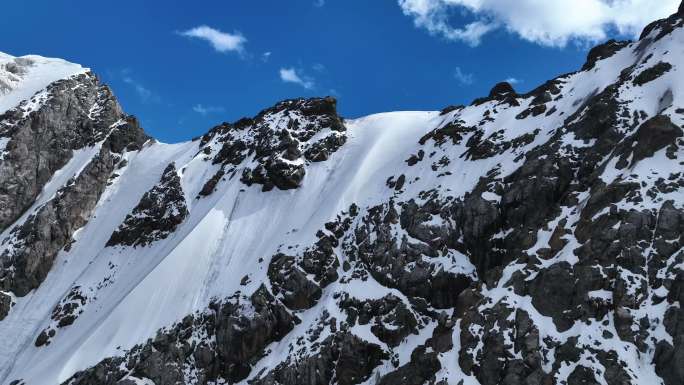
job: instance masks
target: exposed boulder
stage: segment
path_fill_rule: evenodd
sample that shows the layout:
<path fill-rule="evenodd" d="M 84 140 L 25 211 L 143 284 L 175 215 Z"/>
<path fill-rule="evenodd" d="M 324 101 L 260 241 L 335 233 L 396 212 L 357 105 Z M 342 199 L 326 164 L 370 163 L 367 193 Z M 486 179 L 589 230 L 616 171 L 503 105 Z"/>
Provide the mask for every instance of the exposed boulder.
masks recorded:
<path fill-rule="evenodd" d="M 10 310 L 12 306 L 12 297 L 4 292 L 0 292 L 0 321 L 6 317 L 9 313 Z"/>
<path fill-rule="evenodd" d="M 406 365 L 402 366 L 395 371 L 387 374 L 380 379 L 377 383 L 379 385 L 391 385 L 395 384 L 414 385 L 435 384 L 435 375 L 441 368 L 441 364 L 437 357 L 437 352 L 426 352 L 426 347 L 418 347 L 412 352 L 410 361 Z"/>
<path fill-rule="evenodd" d="M 515 90 L 510 83 L 506 82 L 500 82 L 495 85 L 490 91 L 489 96 L 490 98 L 495 99 L 500 97 L 504 97 L 510 94 L 516 94 Z"/>
<path fill-rule="evenodd" d="M 307 357 L 285 361 L 263 377 L 251 382 L 250 385 L 326 385 L 336 383 L 342 385 L 350 385 L 362 383 L 369 378 L 374 368 L 378 366 L 383 360 L 388 358 L 385 352 L 377 345 L 366 342 L 349 333 L 341 332 L 324 339 L 317 351 Z"/>
<path fill-rule="evenodd" d="M 500 82 L 495 85 L 490 91 L 488 97 L 484 98 L 480 98 L 473 101 L 472 105 L 479 105 L 489 101 L 497 101 L 508 104 L 513 106 L 517 106 L 520 104 L 517 100 L 518 95 L 515 91 L 511 84 L 507 82 Z"/>
<path fill-rule="evenodd" d="M 664 115 L 658 115 L 648 120 L 642 124 L 634 135 L 632 149 L 633 152 L 632 165 L 643 159 L 653 156 L 658 151 L 676 143 L 676 139 L 682 137 L 684 133 L 680 127 L 672 123 L 671 119 Z"/>
<path fill-rule="evenodd" d="M 672 69 L 672 65 L 668 63 L 664 62 L 660 62 L 643 71 L 638 75 L 634 78 L 633 83 L 638 86 L 642 86 L 647 83 L 656 79 Z"/>
<path fill-rule="evenodd" d="M 157 240 L 164 239 L 174 232 L 177 227 L 188 215 L 185 197 L 180 182 L 180 178 L 174 164 L 170 163 L 165 169 L 158 184 L 145 193 L 131 213 L 127 215 L 123 223 L 116 229 L 107 242 L 107 246 L 124 245 L 138 247 L 143 247 Z"/>
<path fill-rule="evenodd" d="M 269 268 L 268 274 L 274 289 L 274 294 L 280 297 L 283 303 L 289 308 L 293 310 L 307 309 L 313 306 L 321 296 L 322 290 L 318 285 L 310 280 L 302 269 L 296 265 L 295 257 L 278 254 L 272 258 Z"/>

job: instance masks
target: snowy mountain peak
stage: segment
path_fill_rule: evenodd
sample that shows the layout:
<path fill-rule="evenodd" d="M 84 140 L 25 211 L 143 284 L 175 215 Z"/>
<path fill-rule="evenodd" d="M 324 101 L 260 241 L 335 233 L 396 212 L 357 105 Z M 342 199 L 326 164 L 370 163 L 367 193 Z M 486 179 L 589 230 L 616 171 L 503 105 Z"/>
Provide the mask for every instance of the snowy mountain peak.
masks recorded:
<path fill-rule="evenodd" d="M 85 73 L 88 69 L 61 59 L 47 58 L 36 55 L 29 55 L 16 57 L 0 52 L 0 115 L 16 106 L 22 101 L 27 100 L 36 93 L 44 89 L 51 83 L 60 79 L 65 79 L 75 75 Z"/>

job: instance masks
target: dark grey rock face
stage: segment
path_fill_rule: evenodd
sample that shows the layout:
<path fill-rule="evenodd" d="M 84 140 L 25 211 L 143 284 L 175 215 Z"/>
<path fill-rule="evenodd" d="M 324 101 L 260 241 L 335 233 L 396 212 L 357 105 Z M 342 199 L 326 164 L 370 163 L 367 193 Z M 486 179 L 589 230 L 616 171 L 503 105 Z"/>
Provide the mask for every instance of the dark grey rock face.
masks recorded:
<path fill-rule="evenodd" d="M 288 256 L 281 254 L 274 256 L 269 267 L 269 276 L 273 285 L 274 293 L 282 298 L 282 302 L 289 308 L 294 310 L 307 309 L 312 307 L 320 299 L 322 292 L 321 287 L 316 283 L 309 279 L 306 272 L 301 267 L 296 264 L 296 257 Z"/>
<path fill-rule="evenodd" d="M 12 305 L 12 299 L 10 295 L 4 293 L 0 293 L 0 321 L 6 317 L 9 312 Z"/>
<path fill-rule="evenodd" d="M 205 312 L 189 315 L 180 322 L 168 328 L 159 331 L 155 337 L 129 351 L 127 356 L 107 359 L 90 369 L 78 373 L 64 383 L 73 385 L 122 384 L 137 378 L 146 378 L 159 385 L 194 384 L 214 384 L 221 380 L 231 384 L 243 380 L 250 373 L 250 365 L 264 353 L 264 348 L 270 343 L 279 340 L 293 328 L 296 319 L 262 287 L 250 297 L 237 295 L 211 304 Z"/>
<path fill-rule="evenodd" d="M 226 175 L 232 177 L 241 163 L 251 157 L 257 165 L 244 168 L 241 172 L 240 180 L 247 185 L 258 184 L 263 186 L 263 191 L 269 191 L 275 187 L 281 190 L 295 189 L 300 186 L 305 176 L 307 163 L 325 161 L 346 142 L 345 127 L 342 119 L 337 115 L 335 99 L 330 97 L 324 98 L 296 99 L 283 101 L 268 109 L 261 111 L 255 118 L 244 118 L 232 124 L 225 123 L 214 128 L 201 138 L 201 145 L 211 159 L 213 164 L 222 165 L 213 178 L 207 181 L 199 196 L 206 196 L 211 194 L 220 180 Z M 220 149 L 215 152 L 213 146 Z M 313 136 L 322 137 L 316 140 Z"/>
<path fill-rule="evenodd" d="M 112 132 L 100 151 L 77 177 L 69 184 L 58 191 L 55 198 L 49 201 L 28 218 L 23 224 L 13 229 L 12 247 L 0 256 L 6 269 L 0 272 L 0 286 L 5 290 L 14 292 L 18 296 L 26 295 L 30 290 L 37 288 L 47 275 L 58 252 L 70 243 L 74 232 L 87 223 L 89 217 L 104 190 L 111 175 L 121 160 L 121 155 L 110 151 L 109 138 L 115 138 L 129 130 L 140 130 L 139 126 L 128 123 L 117 128 Z M 139 148 L 143 143 L 134 143 L 132 148 Z"/>
<path fill-rule="evenodd" d="M 174 232 L 177 227 L 187 217 L 188 213 L 185 198 L 177 171 L 173 163 L 168 165 L 164 171 L 158 184 L 144 194 L 140 201 L 119 227 L 112 235 L 107 243 L 107 246 L 123 245 L 143 247 L 157 240 L 166 238 L 169 234 Z"/>
<path fill-rule="evenodd" d="M 634 78 L 633 83 L 638 86 L 641 86 L 647 83 L 656 79 L 672 69 L 672 65 L 664 62 L 660 62 L 655 65 L 643 71 L 637 76 Z"/>
<path fill-rule="evenodd" d="M 410 334 L 418 334 L 418 322 L 415 316 L 403 302 L 400 298 L 390 295 L 384 297 L 378 300 L 373 300 L 361 301 L 346 294 L 340 303 L 340 308 L 345 310 L 347 314 L 347 324 L 352 325 L 367 325 L 372 323 L 371 332 L 381 341 L 392 347 L 396 347 Z"/>
<path fill-rule="evenodd" d="M 48 99 L 38 110 L 25 113 L 21 107 L 11 110 L 0 116 L 0 137 L 10 137 L 5 154 L 0 162 L 0 230 L 4 229 L 14 221 L 29 208 L 43 187 L 56 171 L 64 166 L 72 156 L 72 151 L 88 146 L 105 139 L 111 125 L 125 116 L 108 87 L 100 84 L 93 74 L 83 74 L 75 78 L 58 81 L 47 87 Z"/>
<path fill-rule="evenodd" d="M 435 373 L 441 369 L 441 364 L 437 357 L 437 353 L 433 352 L 427 353 L 425 347 L 418 347 L 411 355 L 410 362 L 394 371 L 383 376 L 377 383 L 379 385 L 404 384 L 409 385 L 435 384 Z"/>
<path fill-rule="evenodd" d="M 678 12 L 665 19 L 657 20 L 651 23 L 645 27 L 640 36 L 639 40 L 644 40 L 650 37 L 655 41 L 659 40 L 673 32 L 677 28 L 684 26 L 684 14 L 681 3 Z"/>
<path fill-rule="evenodd" d="M 657 345 L 654 360 L 657 374 L 663 378 L 666 385 L 670 385 L 679 384 L 684 382 L 684 353 L 684 310 L 679 306 L 677 307 L 671 307 L 665 315 L 664 324 L 668 333 L 673 337 L 672 343 L 665 341 L 659 341 Z M 680 305 L 684 299 L 684 273 L 679 272 L 672 283 L 667 301 L 674 304 L 677 300 Z"/>
<path fill-rule="evenodd" d="M 317 385 L 323 385 L 335 383 L 343 385 L 349 385 L 361 383 L 369 378 L 374 368 L 380 364 L 382 360 L 388 358 L 378 345 L 368 343 L 349 333 L 339 333 L 324 340 L 315 355 L 309 357 L 302 360 L 289 360 L 283 363 L 262 378 L 250 383 L 256 385 L 296 384 Z"/>
<path fill-rule="evenodd" d="M 507 82 L 500 82 L 495 85 L 490 91 L 489 95 L 484 98 L 479 98 L 473 101 L 471 105 L 480 105 L 488 101 L 499 101 L 506 104 L 513 106 L 518 106 L 519 104 L 517 97 L 518 95 L 511 84 Z"/>
<path fill-rule="evenodd" d="M 101 86 L 93 75 L 88 74 L 53 83 L 47 91 L 50 96 L 40 108 L 27 114 L 19 107 L 1 116 L 0 125 L 11 138 L 7 146 L 8 152 L 0 163 L 0 201 L 6 202 L 0 206 L 0 228 L 4 228 L 20 216 L 33 202 L 44 185 L 56 170 L 64 166 L 74 150 L 103 141 L 100 151 L 75 178 L 59 189 L 56 195 L 11 230 L 10 245 L 0 257 L 4 268 L 0 272 L 0 287 L 21 296 L 38 287 L 47 275 L 58 252 L 72 241 L 72 234 L 85 224 L 105 188 L 110 176 L 119 163 L 123 152 L 137 150 L 149 139 L 133 117 L 125 116 L 107 87 Z"/>
<path fill-rule="evenodd" d="M 684 135 L 682 128 L 672 123 L 668 116 L 659 115 L 650 119 L 642 124 L 634 135 L 634 142 L 632 146 L 633 155 L 632 160 L 633 164 L 643 159 L 651 157 L 658 151 L 669 146 L 676 146 L 676 141 Z"/>
<path fill-rule="evenodd" d="M 449 247 L 448 241 L 459 235 L 458 229 L 427 224 L 434 215 L 450 215 L 447 208 L 440 207 L 441 203 L 435 200 L 430 200 L 421 208 L 412 201 L 404 202 L 399 213 L 394 202 L 380 206 L 372 207 L 355 230 L 353 238 L 354 244 L 349 246 L 348 254 L 358 259 L 366 271 L 376 280 L 386 286 L 396 288 L 406 295 L 412 298 L 416 297 L 425 300 L 436 308 L 448 308 L 454 305 L 459 293 L 471 283 L 470 278 L 464 275 L 446 271 L 438 263 L 434 263 L 428 258 L 423 258 L 424 255 L 434 258 L 444 255 L 443 250 Z M 399 238 L 393 235 L 398 226 L 412 237 L 423 242 L 412 242 L 407 237 Z"/>
<path fill-rule="evenodd" d="M 339 260 L 333 248 L 340 246 L 340 239 L 351 226 L 351 218 L 347 216 L 343 219 L 338 217 L 338 221 L 328 222 L 325 226 L 327 231 L 319 230 L 316 234 L 318 241 L 306 249 L 299 255 L 291 256 L 280 253 L 273 256 L 268 271 L 268 276 L 271 282 L 273 293 L 289 308 L 293 310 L 301 310 L 313 307 L 321 297 L 322 289 L 326 287 L 339 278 L 337 270 L 340 265 Z"/>
<path fill-rule="evenodd" d="M 80 286 L 74 286 L 53 310 L 51 315 L 52 325 L 42 330 L 33 344 L 38 347 L 51 344 L 51 338 L 55 336 L 57 330 L 72 325 L 78 317 L 83 311 L 83 307 L 88 302 L 88 298 Z"/>

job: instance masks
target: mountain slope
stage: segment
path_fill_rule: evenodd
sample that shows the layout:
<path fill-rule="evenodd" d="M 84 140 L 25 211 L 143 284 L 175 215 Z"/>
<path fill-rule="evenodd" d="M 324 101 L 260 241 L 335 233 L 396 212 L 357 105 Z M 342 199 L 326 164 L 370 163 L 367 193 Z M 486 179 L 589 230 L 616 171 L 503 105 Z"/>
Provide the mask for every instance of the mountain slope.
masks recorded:
<path fill-rule="evenodd" d="M 80 66 L 46 82 L 37 97 L 14 103 L 0 118 L 0 139 L 4 144 L 0 167 L 0 345 L 0 378 L 3 384 L 528 384 L 680 384 L 684 382 L 684 238 L 684 81 L 679 68 L 684 58 L 684 11 L 648 26 L 638 42 L 609 42 L 592 50 L 583 70 L 554 79 L 523 96 L 503 82 L 472 104 L 433 112 L 391 112 L 346 121 L 337 115 L 334 98 L 288 100 L 238 122 L 221 124 L 194 141 L 170 145 L 148 138 L 132 116 L 124 115 L 108 88 Z M 39 72 L 46 62 L 34 57 L 31 71 Z M 5 62 L 23 62 L 3 54 Z"/>

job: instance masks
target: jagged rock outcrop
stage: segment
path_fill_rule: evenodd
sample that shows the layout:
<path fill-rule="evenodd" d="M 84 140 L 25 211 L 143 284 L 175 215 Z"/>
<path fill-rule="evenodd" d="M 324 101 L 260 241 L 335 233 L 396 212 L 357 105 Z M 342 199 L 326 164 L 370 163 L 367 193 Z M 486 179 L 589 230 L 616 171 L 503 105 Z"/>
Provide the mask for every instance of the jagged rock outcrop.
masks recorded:
<path fill-rule="evenodd" d="M 100 151 L 83 169 L 56 192 L 54 197 L 35 209 L 22 223 L 17 223 L 9 232 L 9 237 L 4 239 L 5 249 L 0 255 L 3 266 L 0 276 L 0 287 L 22 297 L 40 284 L 50 270 L 56 254 L 70 243 L 73 233 L 84 225 L 102 193 L 111 174 L 121 160 L 123 151 L 139 150 L 148 139 L 134 118 L 125 116 L 108 87 L 100 84 L 94 75 L 87 73 L 50 84 L 45 90 L 0 116 L 0 130 L 9 137 L 0 166 L 0 229 L 6 228 L 29 208 L 50 178 L 71 159 L 74 151 L 99 145 Z"/>
<path fill-rule="evenodd" d="M 64 299 L 53 308 L 51 316 L 51 325 L 42 330 L 34 343 L 36 347 L 39 347 L 50 344 L 51 340 L 56 334 L 57 330 L 72 325 L 78 317 L 84 311 L 84 307 L 87 303 L 89 299 L 80 286 L 76 286 L 71 289 Z"/>
<path fill-rule="evenodd" d="M 7 291 L 11 291 L 19 296 L 24 296 L 31 290 L 37 288 L 47 275 L 58 252 L 69 244 L 75 231 L 85 225 L 105 188 L 111 175 L 122 160 L 121 154 L 127 150 L 138 150 L 147 139 L 134 118 L 129 119 L 114 126 L 104 141 L 99 152 L 74 179 L 70 180 L 67 185 L 58 190 L 55 197 L 39 208 L 21 224 L 11 230 L 10 237 L 3 241 L 10 245 L 0 256 L 4 268 L 0 273 L 0 286 Z"/>
<path fill-rule="evenodd" d="M 0 321 L 6 317 L 9 312 L 12 305 L 12 297 L 4 292 L 0 292 Z"/>
<path fill-rule="evenodd" d="M 144 194 L 140 201 L 119 227 L 112 235 L 107 243 L 107 246 L 123 245 L 134 246 L 145 246 L 159 239 L 164 239 L 170 234 L 174 232 L 177 227 L 189 215 L 184 194 L 180 182 L 180 178 L 174 164 L 170 163 L 165 169 L 158 184 Z"/>
<path fill-rule="evenodd" d="M 205 196 L 211 194 L 219 180 L 225 175 L 237 172 L 236 166 L 240 164 L 246 159 L 251 158 L 254 165 L 242 169 L 240 180 L 247 185 L 258 184 L 263 185 L 263 191 L 268 191 L 276 187 L 282 190 L 295 189 L 301 184 L 306 172 L 306 163 L 324 161 L 345 143 L 346 139 L 344 121 L 337 115 L 335 99 L 331 97 L 321 98 L 287 100 L 279 103 L 273 107 L 262 111 L 255 118 L 244 118 L 232 124 L 225 123 L 214 128 L 201 138 L 201 147 L 214 164 L 220 165 L 219 169 L 205 185 L 200 195 Z"/>
<path fill-rule="evenodd" d="M 371 331 L 379 340 L 391 347 L 396 347 L 410 334 L 418 334 L 418 322 L 415 316 L 403 302 L 400 298 L 392 295 L 388 295 L 378 300 L 370 300 L 362 301 L 345 295 L 339 305 L 347 314 L 346 322 L 350 325 L 369 325 L 372 321 Z"/>
<path fill-rule="evenodd" d="M 0 136 L 9 137 L 0 165 L 0 230 L 4 229 L 12 223 L 29 208 L 51 176 L 71 159 L 73 151 L 92 145 L 105 139 L 112 125 L 124 117 L 120 107 L 108 87 L 99 83 L 97 78 L 91 74 L 83 74 L 74 78 L 62 80 L 51 84 L 44 92 L 35 96 L 21 105 L 0 115 Z M 34 109 L 34 104 L 42 102 L 40 108 Z"/>
<path fill-rule="evenodd" d="M 250 298 L 238 295 L 211 303 L 205 312 L 189 315 L 180 322 L 164 330 L 160 330 L 154 338 L 130 350 L 126 357 L 107 359 L 91 369 L 77 373 L 64 383 L 77 385 L 138 383 L 136 379 L 144 378 L 160 385 L 187 384 L 235 383 L 245 378 L 249 373 L 250 364 L 264 354 L 263 350 L 269 343 L 279 340 L 292 329 L 296 319 L 270 295 L 265 287 L 261 287 Z"/>
<path fill-rule="evenodd" d="M 334 249 L 339 246 L 340 239 L 350 227 L 351 219 L 348 215 L 343 217 L 338 216 L 337 220 L 325 224 L 326 231 L 320 230 L 315 234 L 319 241 L 307 248 L 299 256 L 291 256 L 280 253 L 273 256 L 269 265 L 268 274 L 274 293 L 289 308 L 293 310 L 299 310 L 311 308 L 319 299 L 324 288 L 339 278 L 337 270 L 340 264 Z"/>
<path fill-rule="evenodd" d="M 366 342 L 351 334 L 342 332 L 322 341 L 320 347 L 308 357 L 296 360 L 289 360 L 283 363 L 262 378 L 250 383 L 256 385 L 294 384 L 321 385 L 335 383 L 343 385 L 349 385 L 361 383 L 369 378 L 374 368 L 382 362 L 387 356 L 378 345 Z"/>
<path fill-rule="evenodd" d="M 405 365 L 379 379 L 377 383 L 379 385 L 402 384 L 411 385 L 436 384 L 435 374 L 441 369 L 441 362 L 437 359 L 437 355 L 434 351 L 428 353 L 424 347 L 419 347 L 412 352 L 410 361 Z"/>

